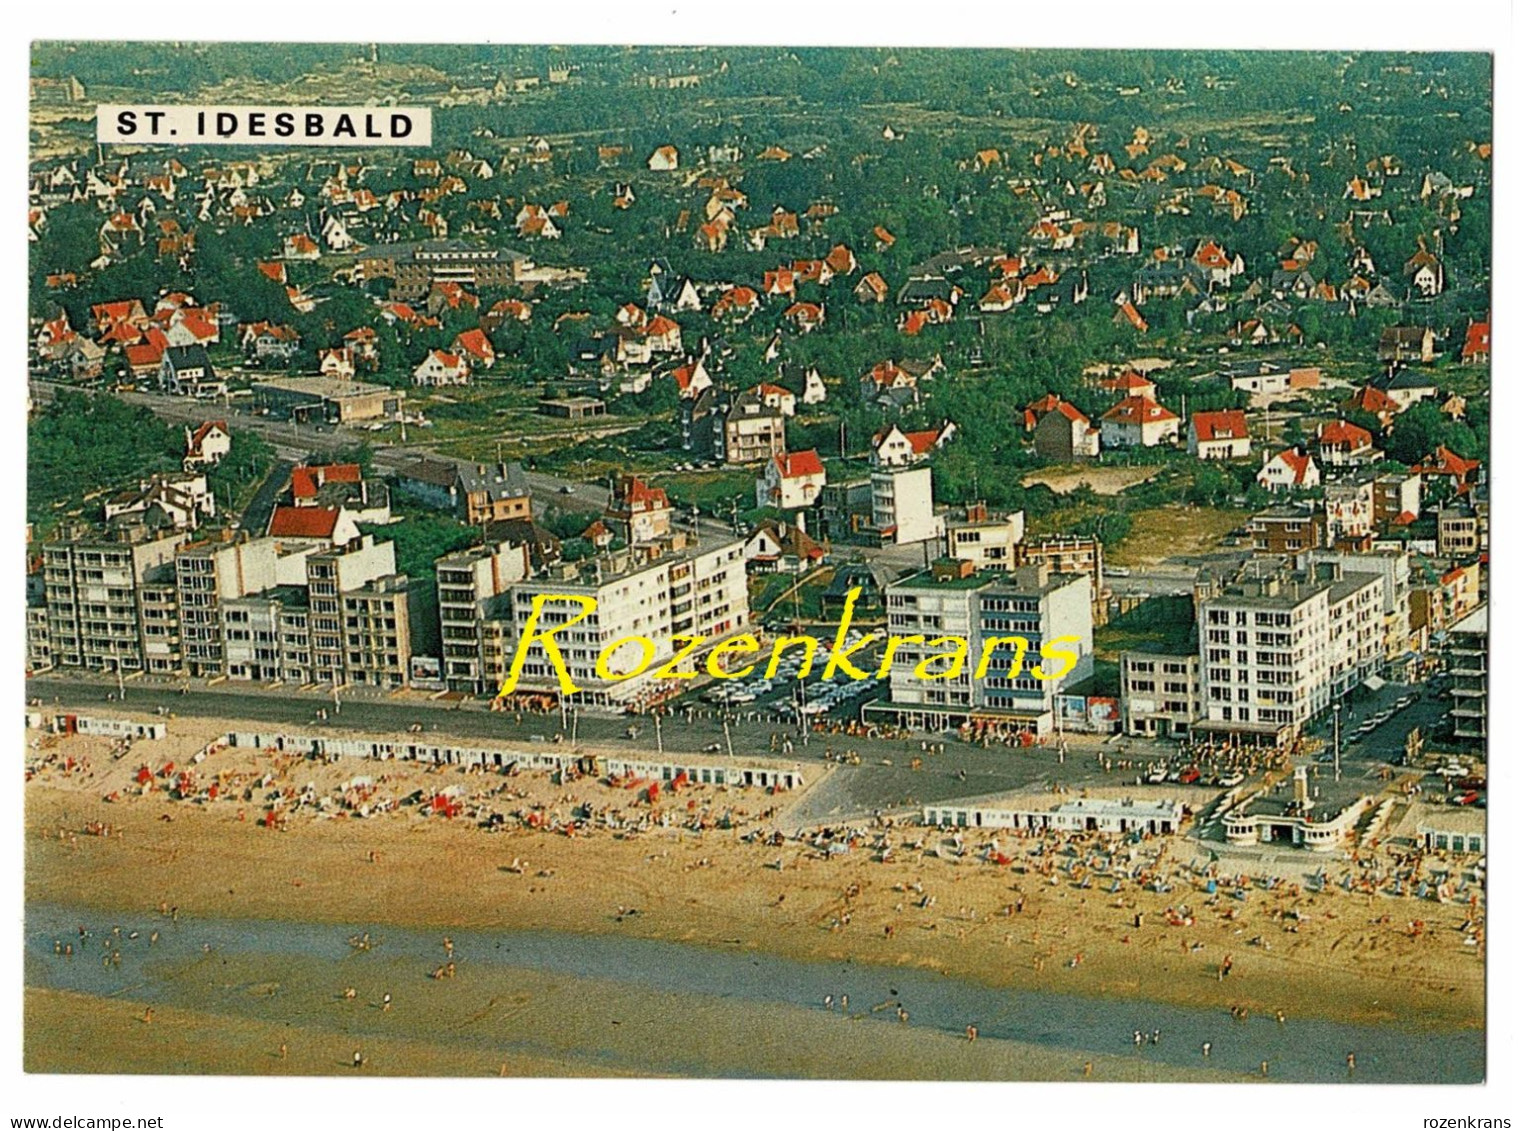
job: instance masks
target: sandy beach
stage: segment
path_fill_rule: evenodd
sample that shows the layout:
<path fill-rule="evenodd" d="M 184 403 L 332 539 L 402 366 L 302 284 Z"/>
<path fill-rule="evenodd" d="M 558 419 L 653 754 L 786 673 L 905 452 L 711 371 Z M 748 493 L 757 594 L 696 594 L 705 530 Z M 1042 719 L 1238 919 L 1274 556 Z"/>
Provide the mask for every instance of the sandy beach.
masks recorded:
<path fill-rule="evenodd" d="M 991 986 L 1333 1019 L 1451 1029 L 1483 1025 L 1484 948 L 1463 945 L 1469 907 L 1349 894 L 1253 891 L 1245 901 L 1211 901 L 1201 890 L 1083 887 L 1008 836 L 998 844 L 1013 865 L 989 863 L 976 852 L 992 835 L 970 835 L 954 855 L 940 831 L 904 825 L 884 831 L 894 849 L 884 863 L 865 834 L 851 851 L 828 856 L 803 839 L 770 840 L 798 796 L 700 786 L 658 799 L 654 809 L 677 819 L 663 828 L 636 792 L 587 779 L 555 785 L 546 774 L 486 775 L 400 763 L 281 761 L 262 751 L 218 750 L 196 769 L 200 780 L 224 783 L 215 801 L 174 800 L 157 784 L 145 795 L 135 781 L 139 766 L 186 760 L 220 728 L 204 721 L 176 721 L 168 740 L 142 743 L 116 761 L 109 740 L 79 736 L 47 740 L 31 753 L 37 768 L 27 786 L 27 901 L 142 916 L 173 906 L 181 916 L 428 928 L 544 928 L 726 946 L 799 959 L 832 959 L 933 971 Z M 1066 1078 L 1076 1066 L 1048 1050 L 1018 1050 L 1019 1062 L 973 1063 L 958 1046 L 953 1067 L 934 1064 L 936 1035 L 872 1024 L 872 1042 L 910 1041 L 900 1060 L 886 1047 L 858 1064 L 823 1035 L 808 1058 L 801 1032 L 774 1064 L 781 1075 Z M 243 1017 L 218 1028 L 216 1002 L 195 1000 L 184 1011 L 183 1029 L 218 1029 L 217 1036 L 157 1051 L 126 1035 L 120 1063 L 175 1071 L 324 1072 L 332 1067 L 329 1026 L 319 1024 L 311 1060 L 267 1063 L 279 1023 Z M 266 828 L 261 797 L 282 788 L 293 797 L 332 795 L 359 776 L 373 776 L 369 800 L 460 786 L 459 799 L 513 815 L 491 833 L 465 813 L 448 819 L 420 806 L 398 806 L 365 819 L 300 807 Z M 69 995 L 31 988 L 27 1000 L 27 1067 L 39 1071 L 85 1070 L 70 1053 L 95 1008 Z M 592 1064 L 568 1054 L 564 1049 L 534 1048 L 506 1065 L 510 1074 L 641 1071 L 635 1049 Z M 563 821 L 587 809 L 628 827 L 585 820 L 573 835 L 525 826 L 522 813 Z M 438 1063 L 397 1045 L 385 1071 L 435 1074 Z M 1140 845 L 1147 858 L 1185 859 L 1193 850 L 1178 838 Z M 448 1071 L 496 1074 L 505 1058 L 464 1058 Z M 754 1072 L 754 1056 L 742 1051 L 728 1069 Z M 430 1043 L 426 1026 L 395 1038 Z M 334 991 L 325 981 L 300 991 L 321 997 Z"/>

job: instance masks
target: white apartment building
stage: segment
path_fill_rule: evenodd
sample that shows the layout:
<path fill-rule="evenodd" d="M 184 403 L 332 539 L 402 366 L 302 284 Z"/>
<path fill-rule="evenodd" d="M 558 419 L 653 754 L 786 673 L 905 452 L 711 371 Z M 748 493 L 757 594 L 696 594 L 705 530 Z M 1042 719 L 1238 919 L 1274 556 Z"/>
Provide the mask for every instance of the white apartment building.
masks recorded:
<path fill-rule="evenodd" d="M 1330 549 L 1315 549 L 1299 555 L 1295 564 L 1303 570 L 1321 563 L 1335 563 L 1345 573 L 1374 573 L 1381 579 L 1381 609 L 1383 620 L 1383 645 L 1386 658 L 1393 661 L 1411 650 L 1411 619 L 1410 600 L 1411 574 L 1409 553 L 1391 548 L 1360 552 Z"/>
<path fill-rule="evenodd" d="M 1273 738 L 1294 733 L 1382 664 L 1384 652 L 1383 577 L 1375 572 L 1345 572 L 1339 562 L 1320 562 L 1307 571 L 1291 571 L 1276 563 L 1254 559 L 1227 582 L 1203 581 L 1196 595 L 1200 643 L 1200 715 L 1195 728 Z"/>
<path fill-rule="evenodd" d="M 1023 540 L 1025 531 L 1025 514 L 1023 510 L 999 514 L 990 512 L 984 503 L 974 503 L 967 506 L 961 513 L 948 515 L 944 518 L 947 556 L 972 563 L 973 570 L 999 569 L 1010 570 L 1016 565 L 1016 549 Z"/>
<path fill-rule="evenodd" d="M 506 620 L 509 634 L 511 621 L 510 585 L 524 579 L 529 572 L 528 546 L 501 543 L 490 546 L 473 547 L 445 556 L 436 562 L 436 587 L 440 622 L 443 677 L 449 690 L 480 694 L 498 689 L 507 672 L 501 665 L 500 632 L 492 632 L 488 622 Z"/>
<path fill-rule="evenodd" d="M 744 630 L 750 622 L 742 540 L 695 544 L 681 531 L 655 543 L 552 568 L 546 575 L 511 585 L 511 615 L 514 641 L 523 638 L 536 595 L 558 595 L 596 599 L 596 609 L 576 624 L 554 636 L 569 675 L 580 691 L 566 700 L 593 705 L 625 705 L 652 702 L 667 691 L 685 689 L 690 681 L 656 681 L 654 672 L 672 655 L 672 638 L 676 633 L 703 637 L 704 645 L 687 660 L 686 668 L 719 639 Z M 600 678 L 594 665 L 605 647 L 631 635 L 647 637 L 656 645 L 654 658 L 641 673 L 619 681 Z M 515 691 L 560 696 L 558 674 L 541 643 L 531 644 Z M 541 632 L 572 619 L 582 610 L 577 602 L 546 603 L 535 630 Z M 638 647 L 629 643 L 610 656 L 605 668 L 615 672 L 632 670 L 642 656 Z"/>
<path fill-rule="evenodd" d="M 394 544 L 390 542 L 375 543 L 372 536 L 367 535 L 348 546 L 309 554 L 306 558 L 305 578 L 310 609 L 309 625 L 313 682 L 337 686 L 350 682 L 373 682 L 360 656 L 360 649 L 348 637 L 347 629 L 359 630 L 357 625 L 345 623 L 346 609 L 345 595 L 396 573 Z M 350 662 L 351 651 L 356 656 L 355 663 Z"/>
<path fill-rule="evenodd" d="M 305 589 L 297 586 L 278 586 L 263 592 L 227 600 L 221 606 L 225 674 L 231 679 L 304 685 L 311 682 L 311 660 L 309 622 L 309 606 Z"/>
<path fill-rule="evenodd" d="M 43 577 L 48 645 L 52 664 L 61 667 L 81 667 L 92 671 L 129 673 L 144 670 L 145 662 L 139 620 L 139 592 L 149 571 L 172 561 L 180 534 L 154 540 L 116 541 L 101 539 L 50 542 L 43 545 Z"/>
<path fill-rule="evenodd" d="M 208 677 L 226 674 L 221 603 L 301 579 L 303 554 L 286 554 L 276 539 L 262 538 L 243 541 L 208 541 L 188 543 L 175 555 L 174 569 L 182 668 L 190 677 Z"/>
<path fill-rule="evenodd" d="M 931 470 L 924 466 L 874 470 L 870 477 L 872 513 L 871 524 L 884 545 L 914 543 L 940 538 L 944 532 L 943 520 L 935 514 Z"/>
<path fill-rule="evenodd" d="M 1022 566 L 1010 572 L 975 573 L 967 562 L 941 560 L 932 569 L 891 584 L 887 590 L 888 634 L 904 637 L 923 636 L 922 642 L 904 641 L 894 651 L 889 677 L 890 705 L 870 705 L 865 713 L 895 718 L 903 725 L 937 728 L 971 723 L 1007 733 L 1025 731 L 1046 735 L 1055 726 L 1055 697 L 1093 673 L 1091 585 L 1087 576 L 1053 574 L 1045 565 Z M 924 659 L 948 651 L 948 645 L 929 646 L 929 641 L 948 636 L 967 639 L 968 655 L 959 672 L 950 678 L 923 679 L 915 670 Z M 1061 662 L 1041 659 L 1041 645 L 1060 637 L 1071 637 L 1059 647 L 1079 657 L 1071 669 L 1057 679 L 1041 680 L 1032 673 L 1036 665 L 1052 671 Z M 1019 672 L 1010 676 L 1018 648 L 1005 644 L 996 645 L 984 677 L 975 678 L 986 644 L 995 637 L 1022 636 L 1029 643 Z M 943 672 L 948 666 L 943 661 L 925 668 L 928 675 Z"/>

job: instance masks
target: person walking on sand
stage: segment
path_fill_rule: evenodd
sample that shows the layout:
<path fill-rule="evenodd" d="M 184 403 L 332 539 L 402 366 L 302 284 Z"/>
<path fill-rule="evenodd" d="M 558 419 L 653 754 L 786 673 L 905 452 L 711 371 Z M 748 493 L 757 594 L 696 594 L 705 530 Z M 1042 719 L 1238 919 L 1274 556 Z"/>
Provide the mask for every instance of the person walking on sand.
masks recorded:
<path fill-rule="evenodd" d="M 1092 1061 L 1086 1061 L 1083 1066 L 1083 1073 L 1084 1077 L 1091 1077 L 1093 1072 L 1093 1065 Z"/>
<path fill-rule="evenodd" d="M 1203 1057 L 1208 1058 L 1210 1055 L 1212 1045 L 1210 1041 L 1205 1041 L 1202 1045 L 1201 1050 Z"/>
<path fill-rule="evenodd" d="M 825 994 L 823 1001 L 824 1008 L 828 1011 L 832 1011 L 834 999 L 832 994 Z"/>
<path fill-rule="evenodd" d="M 147 1024 L 151 1024 L 154 1017 L 154 1009 L 151 1007 L 147 1007 L 141 1019 L 142 1023 Z"/>
<path fill-rule="evenodd" d="M 357 1049 L 353 1052 L 352 1067 L 357 1070 L 363 1066 L 365 1061 L 361 1050 Z"/>
<path fill-rule="evenodd" d="M 288 1051 L 286 1043 L 281 1043 L 278 1052 L 279 1059 L 283 1060 L 287 1059 L 287 1055 Z"/>
<path fill-rule="evenodd" d="M 1356 1060 L 1355 1053 L 1349 1051 L 1346 1056 L 1347 1069 L 1349 1073 L 1353 1072 L 1356 1067 Z"/>
<path fill-rule="evenodd" d="M 1268 1075 L 1269 1065 L 1267 1060 L 1263 1060 L 1260 1064 L 1259 1070 L 1262 1077 L 1266 1077 Z"/>
<path fill-rule="evenodd" d="M 454 945 L 451 937 L 445 936 L 442 942 L 442 944 L 446 954 L 446 958 L 452 958 L 454 950 Z"/>
<path fill-rule="evenodd" d="M 969 1042 L 976 1042 L 978 1035 L 978 1028 L 974 1025 L 968 1025 L 966 1031 L 967 1038 Z"/>
<path fill-rule="evenodd" d="M 382 1006 L 382 1012 L 390 1012 L 392 1001 L 392 996 L 389 992 L 383 995 Z"/>

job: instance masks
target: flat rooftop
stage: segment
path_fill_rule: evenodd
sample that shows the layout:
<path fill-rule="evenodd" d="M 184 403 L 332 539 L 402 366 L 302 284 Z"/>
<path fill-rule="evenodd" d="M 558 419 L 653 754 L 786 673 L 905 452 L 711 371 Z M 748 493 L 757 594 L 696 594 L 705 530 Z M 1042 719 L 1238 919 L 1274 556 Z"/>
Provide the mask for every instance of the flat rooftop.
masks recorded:
<path fill-rule="evenodd" d="M 332 400 L 379 394 L 391 394 L 401 398 L 405 398 L 405 391 L 391 388 L 387 386 L 320 376 L 272 377 L 257 384 L 256 388 L 268 387 L 294 393 L 306 393 L 316 398 Z"/>

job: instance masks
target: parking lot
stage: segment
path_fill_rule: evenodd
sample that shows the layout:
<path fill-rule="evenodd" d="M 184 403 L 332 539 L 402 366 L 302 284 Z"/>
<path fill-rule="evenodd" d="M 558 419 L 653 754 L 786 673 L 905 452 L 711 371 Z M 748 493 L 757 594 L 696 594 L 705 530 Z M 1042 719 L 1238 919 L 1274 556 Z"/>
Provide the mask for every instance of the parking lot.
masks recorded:
<path fill-rule="evenodd" d="M 773 652 L 769 647 L 759 654 L 748 676 L 710 682 L 702 688 L 687 693 L 674 702 L 673 709 L 678 712 L 687 707 L 701 707 L 756 721 L 773 721 L 780 726 L 798 726 L 800 719 L 812 721 L 830 718 L 843 721 L 859 719 L 861 705 L 885 693 L 887 678 L 875 675 L 882 655 L 882 642 L 876 641 L 851 656 L 851 662 L 859 669 L 872 673 L 869 679 L 855 680 L 838 673 L 830 681 L 823 678 L 835 637 L 822 630 L 797 635 L 811 637 L 816 643 L 810 663 L 806 644 L 788 645 L 772 674 L 768 675 Z M 846 636 L 846 647 L 857 644 L 866 634 L 852 629 Z"/>

